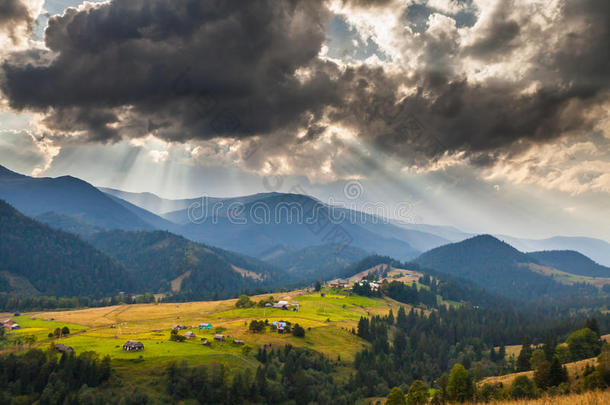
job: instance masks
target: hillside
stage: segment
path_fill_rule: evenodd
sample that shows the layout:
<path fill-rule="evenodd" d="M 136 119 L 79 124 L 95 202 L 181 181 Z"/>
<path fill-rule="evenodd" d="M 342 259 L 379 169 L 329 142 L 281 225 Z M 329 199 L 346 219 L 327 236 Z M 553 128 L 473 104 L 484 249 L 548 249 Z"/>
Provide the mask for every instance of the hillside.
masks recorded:
<path fill-rule="evenodd" d="M 0 199 L 4 200 L 26 215 L 34 217 L 49 212 L 73 216 L 94 225 L 109 229 L 146 230 L 152 230 L 153 226 L 136 215 L 85 181 L 69 176 L 54 178 L 36 178 L 18 174 L 0 166 Z"/>
<path fill-rule="evenodd" d="M 590 258 L 596 262 L 605 266 L 610 266 L 610 244 L 603 240 L 586 237 L 577 237 L 557 236 L 545 239 L 530 239 L 516 238 L 508 236 L 497 236 L 521 251 L 528 252 L 558 250 L 572 250 L 583 254 Z"/>
<path fill-rule="evenodd" d="M 461 242 L 439 247 L 423 254 L 414 261 L 419 264 L 439 271 L 468 279 L 490 291 L 498 293 L 507 297 L 528 300 L 537 299 L 543 296 L 559 296 L 570 292 L 569 287 L 562 285 L 551 278 L 530 270 L 528 263 L 536 263 L 534 259 L 509 245 L 489 235 L 481 235 Z"/>
<path fill-rule="evenodd" d="M 231 297 L 243 290 L 255 290 L 259 288 L 268 288 L 281 280 L 286 281 L 279 274 L 279 270 L 263 262 L 219 249 L 192 242 L 182 237 L 168 232 L 160 231 L 148 232 L 144 231 L 134 232 L 116 230 L 91 234 L 87 238 L 96 247 L 124 265 L 131 274 L 140 292 L 167 293 L 171 292 L 182 297 L 192 299 L 209 299 L 215 297 Z"/>
<path fill-rule="evenodd" d="M 135 287 L 138 292 L 169 293 L 192 299 L 204 299 L 233 296 L 243 290 L 254 290 L 260 288 L 267 288 L 280 282 L 287 282 L 292 279 L 278 276 L 279 270 L 270 264 L 232 252 L 190 241 L 181 236 L 165 231 L 123 231 L 119 230 L 107 231 L 70 216 L 53 213 L 46 213 L 36 218 L 55 228 L 78 234 L 94 246 L 122 264 L 133 277 Z"/>
<path fill-rule="evenodd" d="M 46 226 L 21 214 L 7 203 L 0 200 L 0 271 L 7 272 L 1 277 L 5 283 L 0 282 L 5 292 L 12 292 L 14 287 L 17 291 L 24 291 L 17 284 L 32 286 L 39 293 L 44 295 L 79 296 L 91 295 L 95 296 L 115 294 L 122 290 L 129 291 L 134 287 L 129 275 L 122 266 L 78 237 Z"/>
<path fill-rule="evenodd" d="M 541 264 L 547 266 L 569 273 L 577 275 L 593 277 L 610 277 L 610 268 L 600 265 L 581 253 L 575 251 L 565 250 L 559 251 L 544 251 L 527 253 L 528 255 Z"/>
<path fill-rule="evenodd" d="M 285 270 L 296 278 L 310 280 L 314 280 L 318 278 L 322 280 L 327 280 L 336 276 L 336 274 L 349 264 L 359 261 L 369 254 L 361 248 L 353 247 L 342 248 L 337 245 L 329 244 L 325 245 L 308 247 L 294 251 L 287 251 L 269 260 L 270 263 Z"/>

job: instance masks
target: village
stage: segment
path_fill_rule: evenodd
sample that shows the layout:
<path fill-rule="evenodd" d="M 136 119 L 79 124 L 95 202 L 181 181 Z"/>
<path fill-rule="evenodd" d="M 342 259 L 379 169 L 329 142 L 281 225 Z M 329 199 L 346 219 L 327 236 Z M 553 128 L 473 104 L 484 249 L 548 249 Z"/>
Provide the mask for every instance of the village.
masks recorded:
<path fill-rule="evenodd" d="M 309 288 L 297 293 L 299 300 L 294 296 L 287 295 L 277 299 L 268 294 L 256 302 L 244 294 L 233 303 L 234 310 L 243 311 L 234 314 L 239 317 L 247 316 L 240 327 L 236 329 L 236 324 L 229 324 L 217 314 L 212 315 L 212 319 L 199 318 L 190 316 L 185 317 L 183 313 L 176 313 L 175 319 L 185 320 L 190 319 L 189 323 L 181 323 L 175 322 L 168 326 L 170 332 L 168 337 L 166 329 L 151 329 L 150 334 L 143 333 L 133 334 L 128 322 L 117 322 L 100 326 L 109 330 L 112 339 L 127 338 L 122 345 L 114 345 L 113 356 L 119 355 L 115 350 L 119 350 L 125 354 L 138 353 L 158 352 L 159 339 L 163 336 L 171 343 L 191 343 L 185 346 L 167 347 L 166 354 L 182 352 L 181 347 L 203 346 L 212 352 L 225 351 L 230 347 L 241 347 L 249 351 L 254 346 L 270 340 L 272 335 L 277 335 L 295 338 L 303 338 L 310 329 L 311 321 L 302 319 L 300 312 L 304 309 L 302 301 L 306 297 L 305 304 L 315 302 L 315 308 L 305 308 L 309 318 L 313 309 L 326 323 L 330 321 L 329 305 L 322 302 L 346 302 L 349 296 L 359 300 L 364 287 L 367 296 L 376 296 L 384 284 L 393 281 L 412 283 L 418 282 L 422 274 L 415 271 L 395 268 L 389 265 L 382 264 L 368 269 L 345 279 L 333 279 L 318 288 Z M 62 354 L 71 354 L 78 350 L 78 343 L 72 338 L 61 333 L 62 328 L 58 326 L 53 329 L 61 331 L 48 334 L 56 351 Z M 14 317 L 1 321 L 3 331 L 13 336 L 16 332 L 27 334 L 29 329 L 29 320 L 37 319 L 31 316 L 26 323 L 21 313 L 15 313 Z M 40 321 L 55 325 L 55 318 L 62 318 L 61 312 L 56 312 L 53 317 L 44 316 Z M 200 355 L 206 355 L 204 350 Z M 131 305 L 124 308 L 136 307 Z"/>

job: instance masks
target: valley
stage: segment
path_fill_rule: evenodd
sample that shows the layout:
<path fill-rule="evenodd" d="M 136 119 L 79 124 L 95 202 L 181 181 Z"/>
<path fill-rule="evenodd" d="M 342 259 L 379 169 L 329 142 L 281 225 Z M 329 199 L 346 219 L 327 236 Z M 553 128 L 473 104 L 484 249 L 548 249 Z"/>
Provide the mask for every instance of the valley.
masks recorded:
<path fill-rule="evenodd" d="M 521 358 L 521 340 L 532 338 L 532 352 L 580 334 L 589 348 L 572 354 L 562 342 L 551 351 L 564 357 L 560 366 L 568 370 L 565 378 L 554 372 L 550 385 L 529 389 L 527 397 L 558 395 L 559 386 L 579 391 L 603 386 L 605 373 L 593 382 L 590 366 L 603 347 L 583 324 L 606 334 L 610 329 L 610 269 L 575 250 L 522 251 L 491 235 L 470 235 L 448 227 L 381 223 L 368 214 L 343 211 L 344 222 L 337 224 L 294 222 L 290 215 L 313 205 L 330 215 L 334 209 L 304 195 L 272 193 L 209 201 L 219 204 L 241 204 L 248 214 L 236 223 L 231 210 L 216 210 L 218 221 L 198 223 L 188 219 L 189 206 L 197 200 L 164 200 L 153 195 L 94 189 L 78 179 L 35 179 L 4 171 L 0 179 L 0 195 L 16 205 L 0 201 L 0 307 L 5 322 L 0 340 L 0 370 L 3 357 L 14 363 L 32 357 L 63 374 L 70 361 L 85 363 L 105 376 L 103 383 L 93 378 L 92 396 L 134 397 L 149 403 L 193 401 L 203 395 L 193 387 L 215 396 L 217 403 L 264 402 L 265 397 L 304 405 L 315 400 L 324 403 L 334 395 L 346 404 L 374 402 L 399 387 L 406 394 L 419 380 L 437 400 L 455 399 L 438 381 L 463 366 L 473 387 L 468 397 L 477 401 L 483 394 L 501 400 L 517 397 L 512 388 L 523 377 L 540 382 L 539 371 Z M 269 223 L 254 223 L 253 206 L 283 213 Z M 58 390 L 67 398 L 80 397 L 84 393 Z M 50 199 L 54 211 L 44 211 L 43 195 Z M 344 239 L 327 239 L 328 229 Z M 106 216 L 106 209 L 125 217 Z M 34 191 L 42 200 L 29 199 Z"/>

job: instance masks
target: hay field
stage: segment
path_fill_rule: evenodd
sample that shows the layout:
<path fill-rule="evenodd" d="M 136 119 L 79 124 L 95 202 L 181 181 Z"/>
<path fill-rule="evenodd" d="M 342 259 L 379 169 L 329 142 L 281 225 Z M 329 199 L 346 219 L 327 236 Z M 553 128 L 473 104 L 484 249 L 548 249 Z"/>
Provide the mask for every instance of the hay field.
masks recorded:
<path fill-rule="evenodd" d="M 366 346 L 366 342 L 351 333 L 361 316 L 384 315 L 391 309 L 396 313 L 402 304 L 390 300 L 327 292 L 325 296 L 304 290 L 286 293 L 266 294 L 250 298 L 255 302 L 273 295 L 273 298 L 299 302 L 300 310 L 296 312 L 272 308 L 257 307 L 241 309 L 235 307 L 236 299 L 200 302 L 125 305 L 77 310 L 30 313 L 15 318 L 23 328 L 11 334 L 13 339 L 19 336 L 35 335 L 37 340 L 35 346 L 44 347 L 59 342 L 73 347 L 76 352 L 91 350 L 111 357 L 116 368 L 143 369 L 147 367 L 163 365 L 172 360 L 185 361 L 191 364 L 223 363 L 230 367 L 252 367 L 256 365 L 253 355 L 258 346 L 282 347 L 287 344 L 312 348 L 326 355 L 332 360 L 353 361 L 354 355 Z M 279 334 L 268 329 L 263 333 L 251 333 L 247 327 L 252 320 L 285 321 L 298 323 L 306 329 L 306 338 L 297 338 L 289 334 Z M 176 324 L 185 326 L 197 336 L 193 339 L 179 343 L 169 341 L 171 329 Z M 145 350 L 141 352 L 124 352 L 121 345 L 128 340 L 138 340 L 144 344 Z M 212 341 L 217 329 L 227 337 L 227 343 L 213 342 L 210 348 L 201 344 L 201 337 Z M 61 338 L 48 338 L 48 333 L 67 325 L 73 333 Z M 198 324 L 209 321 L 214 327 L 210 330 L 198 330 Z M 233 339 L 245 340 L 245 346 L 237 346 L 232 343 Z"/>

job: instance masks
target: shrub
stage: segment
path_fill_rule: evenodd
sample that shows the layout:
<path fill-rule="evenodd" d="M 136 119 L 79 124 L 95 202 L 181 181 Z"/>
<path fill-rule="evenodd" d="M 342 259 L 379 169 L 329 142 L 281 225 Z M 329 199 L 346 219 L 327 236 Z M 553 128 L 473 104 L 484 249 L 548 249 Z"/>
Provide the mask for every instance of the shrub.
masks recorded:
<path fill-rule="evenodd" d="M 405 397 L 403 391 L 398 387 L 393 387 L 386 399 L 385 405 L 406 405 Z"/>
<path fill-rule="evenodd" d="M 254 302 L 250 300 L 250 297 L 244 294 L 243 294 L 241 295 L 240 295 L 236 303 L 236 307 L 239 308 L 250 308 L 256 305 L 255 304 Z"/>
<path fill-rule="evenodd" d="M 171 333 L 170 334 L 170 341 L 181 342 L 185 341 L 186 338 L 178 333 L 179 332 L 178 329 L 172 329 Z"/>
<path fill-rule="evenodd" d="M 572 332 L 568 337 L 567 342 L 571 357 L 573 361 L 584 359 L 596 356 L 600 353 L 601 345 L 601 341 L 598 335 L 590 329 L 586 328 Z"/>
<path fill-rule="evenodd" d="M 532 398 L 536 396 L 536 387 L 533 381 L 526 376 L 522 375 L 516 378 L 513 382 L 510 389 L 510 394 L 513 399 L 517 399 Z"/>
<path fill-rule="evenodd" d="M 254 333 L 260 333 L 264 331 L 266 325 L 264 321 L 252 320 L 249 326 L 249 330 Z"/>
<path fill-rule="evenodd" d="M 305 329 L 301 327 L 297 322 L 292 329 L 292 332 L 293 336 L 302 338 L 305 337 Z"/>

